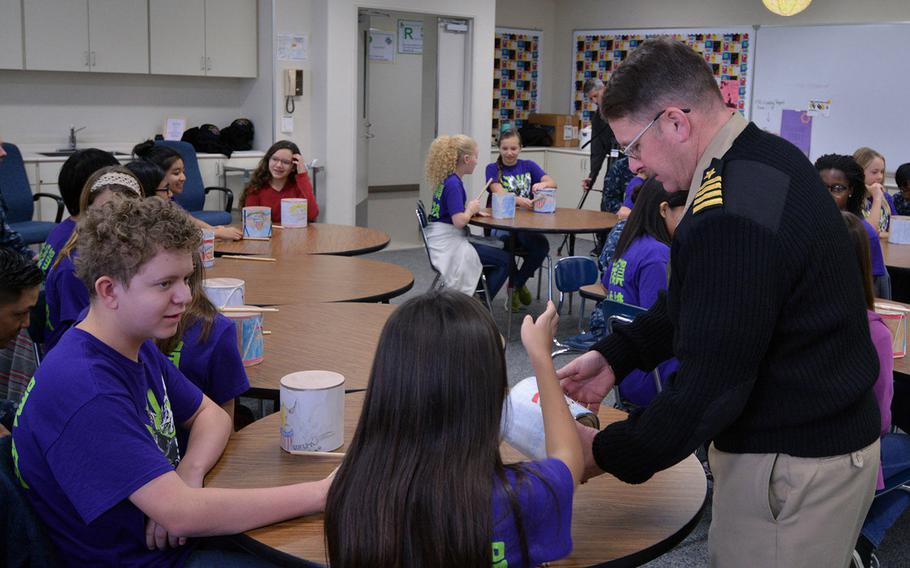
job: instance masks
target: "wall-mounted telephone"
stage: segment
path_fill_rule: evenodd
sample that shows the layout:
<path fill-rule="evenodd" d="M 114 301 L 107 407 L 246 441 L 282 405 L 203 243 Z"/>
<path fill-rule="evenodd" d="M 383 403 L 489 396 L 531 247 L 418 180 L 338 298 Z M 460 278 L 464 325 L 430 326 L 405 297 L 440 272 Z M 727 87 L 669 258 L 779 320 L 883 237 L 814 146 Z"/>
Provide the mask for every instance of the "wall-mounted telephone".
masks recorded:
<path fill-rule="evenodd" d="M 286 104 L 286 111 L 290 114 L 294 113 L 295 107 L 293 97 L 298 97 L 303 95 L 303 69 L 288 68 L 284 70 L 284 92 Z"/>

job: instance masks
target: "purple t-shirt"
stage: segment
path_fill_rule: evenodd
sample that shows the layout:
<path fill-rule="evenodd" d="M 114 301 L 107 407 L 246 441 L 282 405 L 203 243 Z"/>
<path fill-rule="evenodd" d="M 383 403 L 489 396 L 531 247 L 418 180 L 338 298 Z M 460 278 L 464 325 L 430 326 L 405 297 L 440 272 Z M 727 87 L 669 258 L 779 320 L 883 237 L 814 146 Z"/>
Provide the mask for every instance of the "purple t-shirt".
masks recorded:
<path fill-rule="evenodd" d="M 177 347 L 168 357 L 192 383 L 217 404 L 221 405 L 245 393 L 250 387 L 237 344 L 236 327 L 233 321 L 220 314 L 216 314 L 206 342 L 200 342 L 202 326 L 198 321 L 188 327 Z M 179 428 L 178 437 L 181 447 L 186 448 L 187 432 Z"/>
<path fill-rule="evenodd" d="M 870 256 L 872 268 L 872 275 L 876 277 L 884 275 L 886 271 L 880 239 L 878 231 L 865 219 L 861 219 L 869 237 L 870 251 Z"/>
<path fill-rule="evenodd" d="M 506 476 L 516 494 L 530 559 L 523 559 L 521 545 L 512 508 L 504 489 L 498 480 L 494 481 L 493 500 L 493 519 L 492 568 L 502 568 L 508 566 L 535 566 L 567 556 L 572 550 L 571 529 L 572 501 L 574 486 L 570 470 L 561 460 L 551 458 L 540 461 L 524 463 L 523 479 L 519 482 L 515 471 L 506 468 Z"/>
<path fill-rule="evenodd" d="M 531 199 L 533 197 L 531 189 L 533 185 L 540 182 L 543 176 L 547 175 L 536 163 L 530 160 L 524 160 L 518 159 L 514 165 L 510 166 L 503 165 L 501 175 L 497 162 L 490 163 L 485 169 L 485 181 L 491 179 L 495 182 L 500 183 L 504 189 L 513 193 L 520 197 Z"/>
<path fill-rule="evenodd" d="M 467 198 L 465 189 L 462 180 L 454 173 L 448 176 L 442 183 L 438 185 L 434 193 L 433 202 L 428 217 L 428 221 L 433 222 L 441 222 L 452 224 L 452 216 L 459 213 L 464 212 Z"/>
<path fill-rule="evenodd" d="M 645 234 L 634 240 L 619 260 L 614 257 L 603 277 L 602 283 L 606 290 L 608 299 L 649 309 L 657 298 L 660 291 L 666 290 L 668 281 L 667 270 L 670 254 L 670 247 Z M 652 372 L 636 369 L 627 375 L 620 385 L 620 392 L 625 400 L 638 405 L 648 405 L 657 393 Z M 665 379 L 678 369 L 678 361 L 673 358 L 661 363 L 658 367 L 661 378 Z"/>
<path fill-rule="evenodd" d="M 13 429 L 13 458 L 26 495 L 67 565 L 126 565 L 147 566 L 180 565 L 193 547 L 150 552 L 145 545 L 146 515 L 129 501 L 129 496 L 145 484 L 174 469 L 181 458 L 174 426 L 189 419 L 200 406 L 203 394 L 174 367 L 149 340 L 142 345 L 137 362 L 127 358 L 85 331 L 75 328 L 66 334 L 37 370 L 23 398 Z"/>
<path fill-rule="evenodd" d="M 889 192 L 885 191 L 884 194 L 884 198 L 888 205 L 892 216 L 893 215 L 898 215 L 897 210 L 894 201 L 893 196 Z"/>
<path fill-rule="evenodd" d="M 71 255 L 61 258 L 59 263 L 48 272 L 45 285 L 47 320 L 47 329 L 45 335 L 45 348 L 49 351 L 59 342 L 64 332 L 72 326 L 78 319 L 79 315 L 90 303 L 88 291 L 82 281 L 76 276 L 74 261 L 76 250 Z"/>
<path fill-rule="evenodd" d="M 76 221 L 71 217 L 69 217 L 54 227 L 40 248 L 38 258 L 38 265 L 42 272 L 46 275 L 61 250 L 70 238 L 76 227 Z"/>
<path fill-rule="evenodd" d="M 625 189 L 624 196 L 623 206 L 624 206 L 632 210 L 633 204 L 632 196 L 636 188 L 644 183 L 644 179 L 640 177 L 636 176 L 630 180 Z"/>

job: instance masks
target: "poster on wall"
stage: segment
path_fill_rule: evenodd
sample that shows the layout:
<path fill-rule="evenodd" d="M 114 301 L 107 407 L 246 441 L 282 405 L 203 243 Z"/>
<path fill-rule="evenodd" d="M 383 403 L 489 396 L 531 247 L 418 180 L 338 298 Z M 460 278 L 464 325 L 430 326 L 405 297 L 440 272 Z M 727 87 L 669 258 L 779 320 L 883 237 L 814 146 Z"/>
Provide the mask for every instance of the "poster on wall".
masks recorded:
<path fill-rule="evenodd" d="M 584 81 L 591 78 L 607 81 L 612 73 L 638 45 L 649 38 L 669 36 L 688 45 L 701 54 L 710 66 L 727 105 L 749 118 L 752 74 L 752 50 L 755 33 L 751 26 L 727 29 L 609 30 L 583 30 L 574 32 L 574 81 L 572 87 L 572 110 L 582 121 L 584 126 L 589 124 L 592 113 L 596 111 L 596 104 L 585 99 L 582 89 Z"/>
<path fill-rule="evenodd" d="M 277 59 L 281 61 L 304 61 L 309 59 L 308 34 L 302 33 L 278 33 L 278 46 Z"/>
<path fill-rule="evenodd" d="M 423 50 L 423 22 L 418 20 L 398 20 L 398 53 L 403 54 L 422 54 Z"/>
<path fill-rule="evenodd" d="M 540 75 L 541 31 L 504 28 L 496 28 L 494 44 L 494 62 L 492 140 L 494 144 L 502 127 L 509 125 L 520 128 L 524 125 L 531 113 L 537 112 L 540 105 L 539 91 Z"/>
<path fill-rule="evenodd" d="M 396 34 L 377 30 L 370 30 L 369 35 L 369 43 L 368 58 L 370 61 L 383 62 L 395 62 L 396 40 Z"/>

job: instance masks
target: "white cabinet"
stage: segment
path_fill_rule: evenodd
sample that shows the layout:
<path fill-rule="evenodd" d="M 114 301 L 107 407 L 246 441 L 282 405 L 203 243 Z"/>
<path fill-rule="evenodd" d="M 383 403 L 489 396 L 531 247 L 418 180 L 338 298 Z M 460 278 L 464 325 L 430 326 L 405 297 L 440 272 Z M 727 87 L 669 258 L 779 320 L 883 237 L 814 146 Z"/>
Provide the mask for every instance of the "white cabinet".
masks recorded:
<path fill-rule="evenodd" d="M 558 187 L 556 198 L 558 207 L 576 208 L 583 194 L 581 186 L 582 180 L 586 178 L 590 169 L 590 158 L 588 154 L 550 149 L 547 153 L 548 173 L 556 180 Z M 584 205 L 584 209 L 599 210 L 601 194 L 596 192 L 588 195 Z"/>
<path fill-rule="evenodd" d="M 0 69 L 24 69 L 24 62 L 22 40 L 22 6 L 20 0 L 0 0 Z"/>
<path fill-rule="evenodd" d="M 205 0 L 205 36 L 206 74 L 210 76 L 231 77 L 257 77 L 257 0 Z"/>
<path fill-rule="evenodd" d="M 24 2 L 25 56 L 25 68 L 31 70 L 82 71 L 148 73 L 147 0 L 29 0 Z"/>
<path fill-rule="evenodd" d="M 149 73 L 148 18 L 148 0 L 89 0 L 89 34 L 91 71 L 98 72 Z"/>
<path fill-rule="evenodd" d="M 28 0 L 24 5 L 25 55 L 25 68 L 31 70 L 90 71 L 88 11 L 87 0 Z"/>
<path fill-rule="evenodd" d="M 257 70 L 257 0 L 149 0 L 150 59 L 151 63 L 150 71 L 154 74 L 223 76 L 228 77 L 255 77 Z"/>

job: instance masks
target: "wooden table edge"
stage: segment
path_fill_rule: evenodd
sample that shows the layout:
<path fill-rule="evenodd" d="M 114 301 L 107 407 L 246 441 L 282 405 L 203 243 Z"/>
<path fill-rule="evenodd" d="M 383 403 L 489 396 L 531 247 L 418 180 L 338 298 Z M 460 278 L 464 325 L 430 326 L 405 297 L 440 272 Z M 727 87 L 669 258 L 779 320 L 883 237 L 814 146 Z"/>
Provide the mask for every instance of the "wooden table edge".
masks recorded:
<path fill-rule="evenodd" d="M 528 227 L 496 226 L 492 224 L 493 217 L 482 217 L 476 216 L 469 219 L 469 224 L 482 228 L 503 230 L 506 231 L 517 231 L 534 233 L 555 234 L 577 234 L 601 233 L 610 232 L 615 224 L 609 227 L 590 227 L 576 228 Z M 480 210 L 491 214 L 491 208 L 485 208 Z M 534 213 L 538 215 L 550 215 L 547 213 Z M 562 208 L 565 209 L 578 210 L 573 208 Z M 598 213 L 595 210 L 591 213 Z"/>

